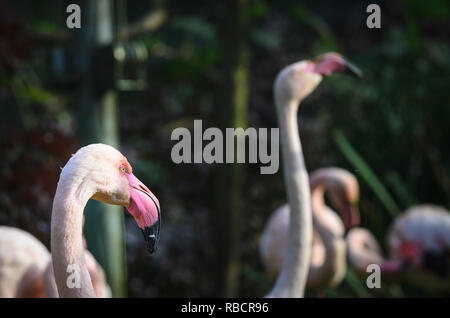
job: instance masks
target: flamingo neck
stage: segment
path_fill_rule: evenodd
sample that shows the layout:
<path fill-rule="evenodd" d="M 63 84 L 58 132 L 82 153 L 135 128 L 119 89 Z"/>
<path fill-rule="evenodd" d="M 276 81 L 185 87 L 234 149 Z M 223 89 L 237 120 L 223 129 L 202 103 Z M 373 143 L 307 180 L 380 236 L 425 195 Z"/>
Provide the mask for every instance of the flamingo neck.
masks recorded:
<path fill-rule="evenodd" d="M 291 211 L 290 215 L 289 230 L 287 246 L 281 271 L 273 288 L 267 297 L 303 297 L 306 284 L 310 260 L 312 237 L 312 223 L 310 197 L 309 180 L 304 161 L 297 123 L 297 113 L 299 101 L 285 101 L 276 97 L 277 110 L 280 128 L 284 170 L 284 178 L 288 196 L 288 200 Z"/>
<path fill-rule="evenodd" d="M 327 185 L 322 182 L 311 182 L 311 202 L 314 228 L 318 231 L 320 235 L 331 238 L 336 237 L 343 237 L 345 231 L 344 226 L 339 216 L 330 207 L 326 205 L 324 197 L 325 192 L 327 189 Z"/>
<path fill-rule="evenodd" d="M 313 220 L 314 228 L 319 235 L 325 251 L 325 257 L 320 264 L 316 264 L 312 263 L 309 270 L 308 281 L 308 286 L 319 289 L 327 286 L 331 286 L 340 281 L 345 274 L 346 268 L 346 252 L 345 241 L 343 235 L 343 224 L 341 229 L 337 228 L 336 220 L 340 221 L 331 209 L 325 205 L 324 194 L 326 188 L 325 184 L 311 182 L 312 192 L 312 202 Z"/>
<path fill-rule="evenodd" d="M 88 201 L 95 193 L 95 187 L 87 176 L 79 171 L 72 171 L 71 167 L 68 163 L 61 173 L 53 204 L 51 224 L 51 250 L 54 273 L 56 283 L 60 297 L 70 297 L 74 298 L 85 297 L 95 297 L 95 295 L 90 276 L 85 263 L 84 251 L 82 237 L 83 214 L 84 208 Z"/>
<path fill-rule="evenodd" d="M 322 215 L 327 213 L 326 208 L 327 208 L 325 203 L 324 196 L 326 188 L 322 183 L 315 183 L 311 182 L 311 202 L 312 208 L 313 214 L 314 212 L 313 219 L 315 220 L 314 215 L 317 219 L 317 215 L 321 216 Z"/>

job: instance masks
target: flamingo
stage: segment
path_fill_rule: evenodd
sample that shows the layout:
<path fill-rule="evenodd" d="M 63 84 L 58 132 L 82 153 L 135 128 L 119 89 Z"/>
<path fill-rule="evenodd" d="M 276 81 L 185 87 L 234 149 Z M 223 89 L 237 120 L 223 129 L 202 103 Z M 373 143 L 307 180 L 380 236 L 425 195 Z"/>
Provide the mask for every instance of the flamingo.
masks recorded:
<path fill-rule="evenodd" d="M 50 255 L 47 249 L 42 243 L 29 233 L 16 228 L 4 226 L 0 226 L 0 297 L 18 297 L 18 289 L 21 284 L 21 293 L 27 296 L 44 297 L 42 282 L 42 274 L 50 260 Z M 26 291 L 24 286 L 28 286 Z"/>
<path fill-rule="evenodd" d="M 152 254 L 156 251 L 159 239 L 160 225 L 160 206 L 158 200 L 148 188 L 133 175 L 131 167 L 126 158 L 117 150 L 109 145 L 101 144 L 92 144 L 81 148 L 72 156 L 62 170 L 53 203 L 51 223 L 51 254 L 56 285 L 60 297 L 96 297 L 88 271 L 82 240 L 82 223 L 84 207 L 90 198 L 106 203 L 125 206 L 129 212 L 133 216 L 144 236 L 148 252 Z M 80 278 L 72 285 L 66 283 L 70 275 Z"/>
<path fill-rule="evenodd" d="M 287 190 L 290 213 L 289 227 L 285 253 L 280 273 L 274 286 L 267 296 L 272 297 L 303 297 L 310 263 L 312 236 L 312 220 L 310 191 L 307 172 L 304 161 L 298 129 L 297 118 L 298 106 L 301 101 L 314 91 L 324 76 L 328 76 L 335 72 L 349 72 L 356 75 L 360 75 L 359 71 L 339 54 L 335 53 L 326 53 L 313 60 L 304 60 L 290 65 L 281 70 L 275 80 L 274 87 L 275 103 L 281 134 L 284 175 L 284 180 Z"/>
<path fill-rule="evenodd" d="M 330 167 L 316 170 L 311 173 L 310 183 L 311 191 L 311 201 L 313 217 L 313 232 L 310 264 L 306 288 L 318 290 L 328 287 L 334 287 L 342 281 L 345 275 L 346 265 L 345 228 L 359 224 L 359 214 L 357 206 L 359 198 L 359 187 L 356 179 L 352 173 L 340 168 Z M 285 204 L 273 212 L 263 231 L 260 243 L 260 252 L 262 260 L 270 277 L 274 278 L 279 273 L 286 247 L 290 211 L 289 206 Z M 331 209 L 324 203 L 324 195 L 326 191 L 330 200 L 345 222 L 343 223 Z"/>
<path fill-rule="evenodd" d="M 37 298 L 43 297 L 50 298 L 56 298 L 58 295 L 54 279 L 50 253 L 44 245 L 37 239 L 29 233 L 20 229 L 6 226 L 0 226 L 0 297 Z M 104 272 L 91 253 L 86 250 L 86 261 L 88 269 L 97 297 L 110 297 L 110 290 L 105 278 Z"/>
<path fill-rule="evenodd" d="M 85 248 L 85 256 L 86 266 L 88 270 L 96 297 L 101 298 L 111 298 L 112 296 L 110 287 L 107 283 L 104 271 L 100 264 L 96 261 L 95 257 Z M 53 269 L 52 262 L 50 261 L 43 273 L 45 298 L 57 298 L 59 297 L 54 275 Z"/>
<path fill-rule="evenodd" d="M 385 258 L 378 242 L 371 232 L 363 228 L 355 228 L 349 231 L 346 239 L 348 250 L 349 265 L 361 276 L 366 273 L 366 269 L 369 264 L 379 264 L 382 277 L 406 279 L 431 292 L 450 291 L 450 212 L 442 207 L 430 204 L 420 204 L 409 208 L 394 220 L 388 232 L 387 243 L 391 258 Z"/>

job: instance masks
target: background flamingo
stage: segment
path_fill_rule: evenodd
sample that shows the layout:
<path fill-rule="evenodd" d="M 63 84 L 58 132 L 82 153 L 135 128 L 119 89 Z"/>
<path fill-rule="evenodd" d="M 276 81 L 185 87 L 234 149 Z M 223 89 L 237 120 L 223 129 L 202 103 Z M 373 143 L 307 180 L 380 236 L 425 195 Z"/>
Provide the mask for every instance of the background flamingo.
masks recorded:
<path fill-rule="evenodd" d="M 29 233 L 16 228 L 0 226 L 0 297 L 18 297 L 19 293 L 26 297 L 44 297 L 42 276 L 43 272 L 50 261 L 50 254 L 43 244 Z M 18 286 L 22 286 L 20 292 Z"/>
<path fill-rule="evenodd" d="M 347 240 L 349 264 L 359 275 L 364 275 L 368 264 L 379 264 L 383 275 L 388 278 L 392 277 L 403 278 L 430 291 L 438 292 L 450 290 L 450 211 L 438 206 L 429 204 L 421 204 L 409 208 L 401 215 L 396 218 L 390 228 L 387 239 L 387 243 L 391 258 L 385 260 L 381 249 L 376 239 L 368 230 L 360 228 L 353 229 L 348 233 Z"/>
<path fill-rule="evenodd" d="M 29 233 L 20 229 L 6 226 L 0 226 L 0 297 L 49 297 L 54 298 L 58 297 L 52 266 L 50 253 L 42 243 Z M 91 253 L 86 250 L 86 263 L 94 288 L 95 292 L 98 297 L 110 297 L 110 290 L 105 278 L 104 272 Z"/>
<path fill-rule="evenodd" d="M 289 206 L 291 211 L 289 223 L 289 229 L 282 267 L 275 285 L 268 297 L 303 297 L 310 263 L 312 236 L 312 224 L 311 201 L 308 176 L 304 161 L 297 123 L 297 115 L 299 103 L 313 91 L 321 81 L 324 75 L 330 75 L 334 72 L 341 72 L 350 71 L 354 73 L 359 73 L 356 69 L 348 63 L 338 53 L 327 53 L 312 61 L 308 60 L 295 63 L 288 66 L 281 70 L 276 79 L 274 85 L 275 102 L 281 135 L 284 175 L 284 179 L 288 197 Z"/>
<path fill-rule="evenodd" d="M 132 174 L 132 169 L 126 158 L 113 147 L 103 144 L 93 144 L 79 149 L 62 169 L 53 204 L 51 227 L 51 246 L 53 266 L 58 293 L 62 297 L 96 297 L 87 269 L 82 240 L 82 224 L 84 207 L 90 198 L 107 203 L 125 206 L 135 219 L 142 231 L 150 254 L 156 251 L 159 238 L 160 214 L 159 202 L 149 189 Z M 66 283 L 69 266 L 79 271 L 80 283 L 79 288 L 70 288 Z"/>
<path fill-rule="evenodd" d="M 359 215 L 357 207 L 359 196 L 359 189 L 356 178 L 350 173 L 343 169 L 331 167 L 318 169 L 311 174 L 311 186 L 313 221 L 314 228 L 312 241 L 311 260 L 307 284 L 307 289 L 321 289 L 327 287 L 332 287 L 340 283 L 344 277 L 346 269 L 345 227 L 349 228 L 359 222 Z M 286 243 L 290 213 L 288 205 L 283 205 L 274 212 L 270 218 L 261 237 L 260 250 L 262 260 L 270 277 L 274 278 L 279 272 L 286 247 Z M 345 226 L 339 217 L 325 204 L 324 197 L 326 191 L 332 204 L 341 215 L 345 222 Z"/>

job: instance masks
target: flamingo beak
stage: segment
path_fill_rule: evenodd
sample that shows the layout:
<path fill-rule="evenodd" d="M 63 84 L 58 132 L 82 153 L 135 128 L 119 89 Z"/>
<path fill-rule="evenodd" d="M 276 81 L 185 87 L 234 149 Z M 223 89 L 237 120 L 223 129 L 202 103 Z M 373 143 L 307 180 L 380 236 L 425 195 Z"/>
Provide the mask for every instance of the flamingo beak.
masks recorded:
<path fill-rule="evenodd" d="M 347 74 L 349 74 L 355 77 L 360 78 L 362 77 L 362 71 L 357 67 L 342 57 L 340 54 L 331 52 L 332 53 L 326 53 L 320 56 L 313 60 L 313 63 L 315 63 L 314 72 L 318 73 L 324 76 L 328 76 L 336 72 Z"/>
<path fill-rule="evenodd" d="M 156 252 L 158 245 L 160 233 L 161 218 L 159 201 L 149 189 L 138 179 L 132 174 L 127 174 L 127 176 L 130 188 L 130 203 L 127 209 L 134 217 L 144 236 L 144 239 L 146 243 L 146 248 L 150 255 L 154 254 Z"/>
<path fill-rule="evenodd" d="M 353 64 L 346 60 L 344 60 L 345 64 L 344 63 L 345 67 L 343 73 L 348 74 L 356 78 L 360 78 L 359 79 L 363 77 L 362 71 L 357 67 Z"/>
<path fill-rule="evenodd" d="M 142 234 L 143 232 L 144 239 L 146 242 L 146 247 L 149 254 L 152 255 L 156 252 L 158 246 L 160 229 L 160 222 L 158 217 L 158 221 L 153 224 L 153 225 L 149 227 L 146 227 L 142 230 L 141 228 Z"/>

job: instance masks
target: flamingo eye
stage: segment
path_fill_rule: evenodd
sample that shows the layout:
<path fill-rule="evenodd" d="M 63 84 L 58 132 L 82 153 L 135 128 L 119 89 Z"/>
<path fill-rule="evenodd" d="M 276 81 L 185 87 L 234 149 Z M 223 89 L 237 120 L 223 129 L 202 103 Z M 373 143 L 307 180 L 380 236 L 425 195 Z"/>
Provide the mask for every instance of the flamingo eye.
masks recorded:
<path fill-rule="evenodd" d="M 121 172 L 124 173 L 126 172 L 126 168 L 123 166 L 121 166 L 120 169 Z"/>

